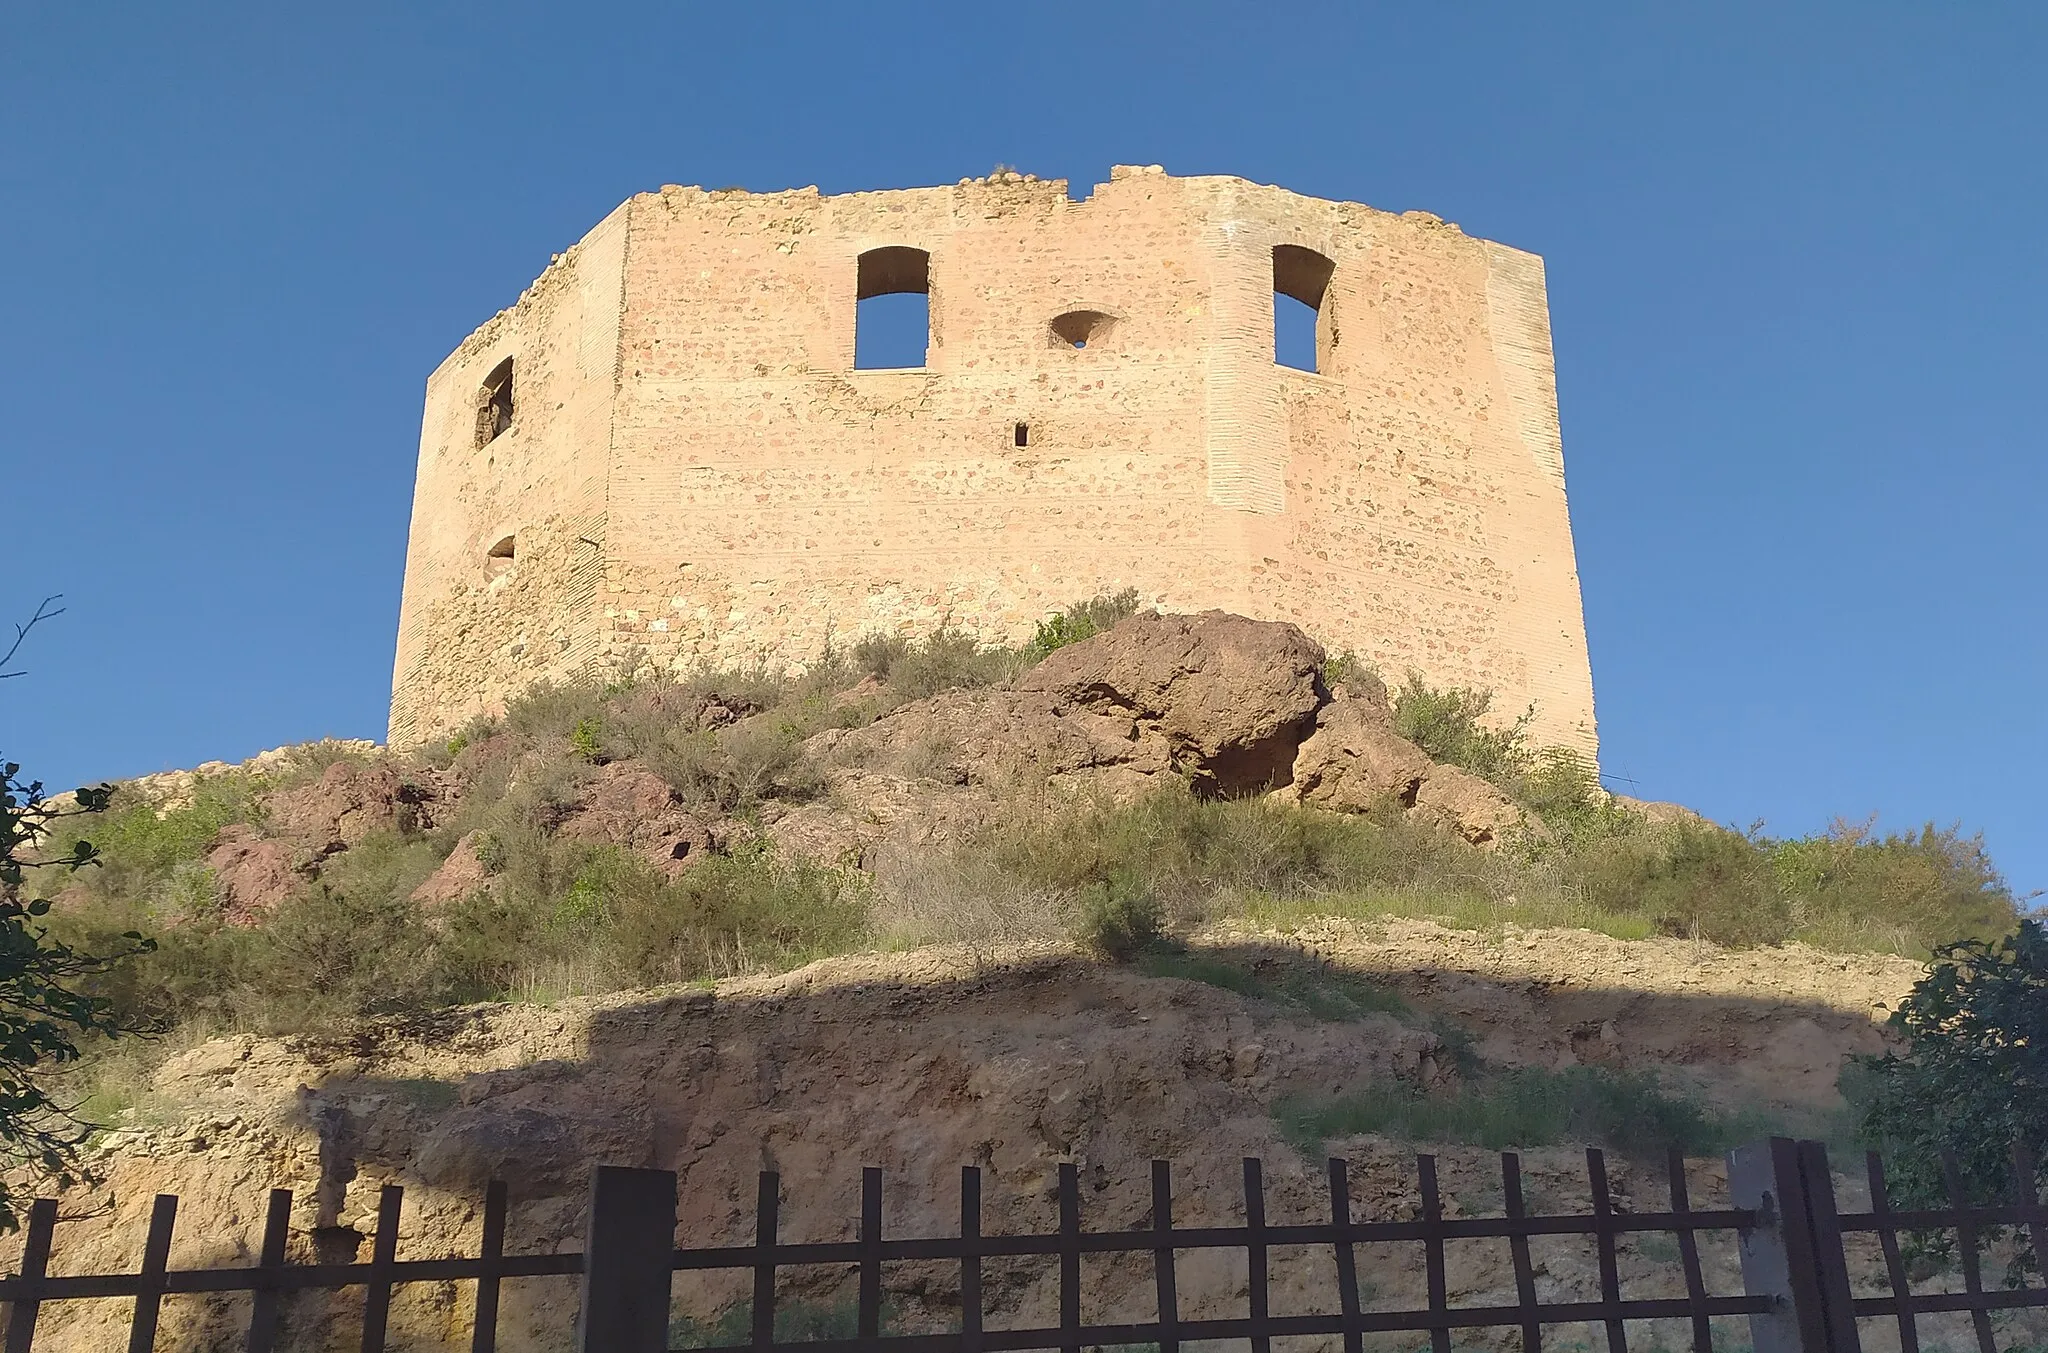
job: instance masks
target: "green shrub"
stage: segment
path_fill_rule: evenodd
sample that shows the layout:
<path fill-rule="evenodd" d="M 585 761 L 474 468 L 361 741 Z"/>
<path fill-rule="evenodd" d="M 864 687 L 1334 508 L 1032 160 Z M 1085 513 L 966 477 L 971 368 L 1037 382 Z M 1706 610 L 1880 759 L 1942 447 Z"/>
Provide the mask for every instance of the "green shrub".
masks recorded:
<path fill-rule="evenodd" d="M 1604 850 L 1588 845 L 1562 863 L 1589 901 L 1597 907 L 1641 914 L 1661 933 L 1679 936 L 1696 935 L 1731 945 L 1771 944 L 1790 938 L 1797 928 L 1791 907 L 1774 887 L 1767 853 L 1756 839 L 1701 823 L 1680 822 L 1629 840 L 1617 848 Z"/>
<path fill-rule="evenodd" d="M 223 826 L 256 821 L 260 814 L 258 795 L 267 785 L 246 771 L 231 770 L 195 778 L 183 799 L 164 807 L 124 786 L 116 789 L 110 810 L 92 820 L 90 834 L 99 851 L 99 867 L 79 881 L 98 893 L 147 899 L 190 885 Z M 61 824 L 73 831 L 53 833 L 53 844 L 62 849 L 80 829 L 76 818 Z"/>
<path fill-rule="evenodd" d="M 1843 1088 L 1859 1112 L 1864 1138 L 1886 1151 L 1889 1180 L 1899 1206 L 1935 1206 L 1945 1199 L 1942 1153 L 1954 1153 L 1965 1189 L 1977 1200 L 2003 1200 L 2012 1196 L 2010 1150 L 2015 1141 L 2029 1146 L 2038 1161 L 2048 1161 L 2048 924 L 2028 917 L 2010 935 L 1994 942 L 1972 939 L 1940 947 L 1935 964 L 1894 1013 L 1889 1023 L 1905 1039 L 1904 1051 L 1858 1059 Z"/>
<path fill-rule="evenodd" d="M 1023 664 L 1016 650 L 998 647 L 984 648 L 972 635 L 944 623 L 924 639 L 911 647 L 891 665 L 887 682 L 902 700 L 924 699 L 946 690 L 996 685 L 1013 677 Z"/>
<path fill-rule="evenodd" d="M 851 656 L 854 667 L 865 676 L 884 681 L 888 680 L 897 664 L 909 656 L 913 646 L 906 637 L 873 633 L 862 637 L 854 646 Z"/>
<path fill-rule="evenodd" d="M 1559 1071 L 1530 1068 L 1494 1071 L 1447 1093 L 1424 1095 L 1402 1086 L 1386 1085 L 1332 1098 L 1284 1100 L 1275 1110 L 1285 1136 L 1307 1154 L 1316 1154 L 1327 1139 L 1357 1134 L 1377 1134 L 1411 1142 L 1473 1145 L 1495 1150 L 1574 1143 L 1604 1146 L 1632 1156 L 1655 1159 L 1674 1146 L 1693 1156 L 1723 1151 L 1758 1130 L 1753 1121 L 1716 1115 L 1694 1097 L 1671 1088 L 1653 1074 L 1576 1065 Z"/>
<path fill-rule="evenodd" d="M 600 728 L 606 707 L 623 689 L 586 681 L 545 682 L 529 689 L 509 703 L 499 724 L 520 749 L 539 749 L 559 756 L 564 749 L 573 749 L 577 730 L 590 721 Z"/>
<path fill-rule="evenodd" d="M 1412 672 L 1393 698 L 1394 730 L 1439 762 L 1454 765 L 1506 787 L 1532 769 L 1537 757 L 1529 744 L 1527 730 L 1533 716 L 1533 707 L 1505 728 L 1491 728 L 1480 721 L 1491 711 L 1491 693 L 1463 688 L 1434 689 Z"/>
<path fill-rule="evenodd" d="M 1328 1021 L 1351 1021 L 1376 1013 L 1403 1017 L 1413 1013 L 1408 1002 L 1399 995 L 1358 976 L 1321 965 L 1274 961 L 1241 961 L 1213 952 L 1176 947 L 1157 946 L 1139 958 L 1138 968 L 1148 976 L 1197 981 Z"/>
<path fill-rule="evenodd" d="M 1040 622 L 1028 649 L 1035 659 L 1065 646 L 1095 636 L 1138 612 L 1141 602 L 1136 588 L 1127 588 L 1112 595 L 1099 595 L 1086 601 L 1078 602 Z"/>
<path fill-rule="evenodd" d="M 1446 833 L 1402 818 L 1339 815 L 1267 800 L 1203 800 L 1174 784 L 1121 803 L 1082 800 L 1051 806 L 1016 805 L 958 850 L 975 874 L 989 868 L 1025 886 L 1074 900 L 1126 877 L 1142 879 L 1170 931 L 1228 914 L 1283 928 L 1315 916 L 1420 916 L 1480 928 L 1504 923 L 1590 927 L 1628 939 L 1659 933 L 1740 946 L 1800 940 L 1830 947 L 1916 953 L 1958 932 L 1989 938 L 2010 930 L 2018 909 L 1975 843 L 1936 830 L 1880 839 L 1832 836 L 1784 841 L 1732 832 L 1696 820 L 1657 824 L 1606 799 L 1589 804 L 1540 849 L 1480 851 Z M 1821 884 L 1781 867 L 1786 856 L 1834 860 Z"/>
<path fill-rule="evenodd" d="M 1917 830 L 1879 836 L 1868 824 L 1837 822 L 1819 836 L 1764 842 L 1776 888 L 1802 920 L 1803 928 L 1837 945 L 1923 951 L 1936 942 L 1961 937 L 1988 940 L 2011 932 L 2019 912 L 2010 890 L 1990 860 L 1980 836 L 1964 837 L 1957 828 L 1926 825 Z"/>
<path fill-rule="evenodd" d="M 1110 879 L 1087 884 L 1080 890 L 1076 939 L 1083 949 L 1116 963 L 1131 962 L 1158 941 L 1164 929 L 1164 912 L 1159 902 L 1141 882 L 1122 873 Z"/>
<path fill-rule="evenodd" d="M 590 762 L 599 762 L 606 759 L 603 746 L 603 721 L 594 714 L 579 719 L 572 728 L 569 739 L 571 748 L 581 759 Z"/>

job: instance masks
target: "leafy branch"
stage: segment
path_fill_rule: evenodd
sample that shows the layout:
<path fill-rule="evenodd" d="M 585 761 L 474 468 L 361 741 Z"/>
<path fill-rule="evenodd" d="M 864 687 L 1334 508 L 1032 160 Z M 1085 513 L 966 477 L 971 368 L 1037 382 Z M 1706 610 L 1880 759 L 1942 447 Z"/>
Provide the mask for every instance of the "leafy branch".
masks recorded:
<path fill-rule="evenodd" d="M 96 1128 L 50 1092 L 47 1069 L 79 1060 L 82 1040 L 151 1031 L 91 987 L 125 961 L 154 950 L 157 942 L 131 930 L 110 953 L 86 954 L 51 934 L 45 922 L 53 906 L 49 898 L 28 896 L 29 871 L 51 869 L 72 872 L 98 863 L 98 851 L 82 838 L 58 854 L 41 851 L 58 819 L 104 812 L 114 791 L 109 784 L 86 788 L 53 801 L 40 781 L 23 781 L 18 763 L 0 762 L 0 1158 L 61 1186 L 87 1177 L 78 1152 Z M 28 622 L 14 626 L 14 640 L 0 658 L 0 669 L 8 667 L 34 626 L 63 612 L 46 597 Z M 11 1187 L 0 1179 L 0 1229 L 16 1223 Z M 19 675 L 19 671 L 0 670 L 0 677 Z"/>

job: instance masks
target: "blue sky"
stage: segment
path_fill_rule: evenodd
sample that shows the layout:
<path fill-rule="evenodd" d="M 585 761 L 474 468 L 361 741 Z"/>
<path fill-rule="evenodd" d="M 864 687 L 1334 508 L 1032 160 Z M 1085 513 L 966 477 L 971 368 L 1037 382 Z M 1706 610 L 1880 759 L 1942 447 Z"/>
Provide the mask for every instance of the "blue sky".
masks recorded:
<path fill-rule="evenodd" d="M 1547 258 L 1568 472 L 1607 770 L 1636 792 L 1784 833 L 1819 829 L 1835 816 L 1980 828 L 2019 889 L 2048 888 L 2043 546 L 2048 172 L 2048 7 L 2028 4 L 1248 5 L 141 5 L 20 6 L 0 42 L 0 500 L 12 612 L 62 590 L 70 611 L 34 636 L 23 677 L 0 683 L 0 751 L 58 785 L 246 755 L 289 740 L 383 731 L 423 379 L 442 356 L 624 196 L 668 182 L 845 190 L 949 182 L 1002 164 L 1091 185 L 1118 161 L 1235 175 L 1394 210 L 1425 209 Z"/>

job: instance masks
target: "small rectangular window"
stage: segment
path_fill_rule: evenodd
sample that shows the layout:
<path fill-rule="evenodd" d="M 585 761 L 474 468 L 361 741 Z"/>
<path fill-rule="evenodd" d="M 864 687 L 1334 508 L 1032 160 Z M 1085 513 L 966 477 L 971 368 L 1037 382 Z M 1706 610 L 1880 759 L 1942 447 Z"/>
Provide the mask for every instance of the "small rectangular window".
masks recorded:
<path fill-rule="evenodd" d="M 1335 341 L 1335 332 L 1324 312 L 1328 286 L 1335 270 L 1333 261 L 1311 250 L 1295 245 L 1278 245 L 1273 250 L 1274 326 L 1274 357 L 1277 364 L 1311 372 L 1323 372 L 1329 346 Z"/>
<path fill-rule="evenodd" d="M 1029 428 L 1027 423 L 1019 422 L 1014 425 L 1014 445 L 1020 448 L 1027 447 L 1029 439 Z"/>
<path fill-rule="evenodd" d="M 930 261 L 928 252 L 904 246 L 888 246 L 868 251 L 857 259 L 855 369 L 914 369 L 926 366 L 930 341 Z"/>
<path fill-rule="evenodd" d="M 513 376 L 513 358 L 507 357 L 494 368 L 483 384 L 478 397 L 476 435 L 476 447 L 481 449 L 510 428 L 514 413 Z"/>

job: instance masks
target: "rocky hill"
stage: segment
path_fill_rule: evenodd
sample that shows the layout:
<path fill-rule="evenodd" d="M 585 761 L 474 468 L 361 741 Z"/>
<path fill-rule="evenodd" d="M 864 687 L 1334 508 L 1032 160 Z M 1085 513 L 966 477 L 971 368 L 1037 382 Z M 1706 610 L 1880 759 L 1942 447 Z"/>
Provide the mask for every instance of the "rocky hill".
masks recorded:
<path fill-rule="evenodd" d="M 801 739 L 788 759 L 817 775 L 821 792 L 769 804 L 751 823 L 730 811 L 741 803 L 687 795 L 647 757 L 592 751 L 590 770 L 552 808 L 549 830 L 564 838 L 626 848 L 673 875 L 756 831 L 790 855 L 828 862 L 871 861 L 884 844 L 926 845 L 988 818 L 1023 786 L 1127 798 L 1167 784 L 1210 797 L 1270 793 L 1291 802 L 1356 814 L 1379 808 L 1451 830 L 1468 843 L 1491 847 L 1515 831 L 1543 831 L 1541 820 L 1494 785 L 1456 766 L 1440 764 L 1396 733 L 1386 688 L 1370 676 L 1326 684 L 1326 655 L 1294 626 L 1212 612 L 1197 616 L 1135 615 L 1102 636 L 1058 649 L 1010 683 L 946 691 L 862 718 L 888 687 L 874 675 L 830 697 L 830 712 L 850 716 Z M 446 767 L 404 765 L 389 758 L 335 760 L 316 781 L 268 796 L 261 825 L 224 830 L 208 858 L 231 915 L 251 920 L 293 893 L 332 857 L 379 830 L 421 830 L 455 819 L 471 786 L 503 750 L 500 733 L 466 743 Z M 700 733 L 730 728 L 736 740 L 767 735 L 776 715 L 742 693 L 680 689 L 656 693 L 692 707 L 659 711 Z M 460 837 L 446 862 L 414 895 L 425 903 L 453 900 L 486 883 L 480 833 Z"/>
<path fill-rule="evenodd" d="M 57 1271 L 132 1266 L 154 1192 L 183 1197 L 176 1265 L 250 1262 L 268 1188 L 294 1188 L 293 1258 L 349 1261 L 364 1255 L 381 1184 L 406 1185 L 403 1255 L 473 1248 L 485 1181 L 510 1182 L 514 1249 L 576 1248 L 588 1169 L 601 1161 L 678 1170 L 686 1243 L 749 1241 L 755 1172 L 782 1171 L 785 1236 L 847 1236 L 862 1164 L 889 1171 L 893 1230 L 942 1232 L 960 1163 L 984 1166 L 990 1230 L 1049 1224 L 1056 1164 L 1082 1165 L 1091 1225 L 1132 1224 L 1147 1208 L 1146 1160 L 1176 1158 L 1190 1222 L 1234 1218 L 1237 1158 L 1266 1158 L 1274 1219 L 1315 1214 L 1320 1153 L 1347 1154 L 1372 1216 L 1414 1207 L 1413 1151 L 1440 1149 L 1455 1210 L 1498 1207 L 1488 1146 L 1522 1145 L 1547 1206 L 1583 1206 L 1581 1143 L 1613 1146 L 1622 1202 L 1662 1186 L 1628 1161 L 1687 1150 L 1701 1201 L 1720 1197 L 1717 1151 L 1746 1134 L 1834 1127 L 1843 1059 L 1880 1048 L 1879 1021 L 1923 970 L 1911 957 L 1864 952 L 2010 924 L 2014 904 L 1973 844 L 1942 833 L 1773 840 L 1716 829 L 1679 808 L 1614 800 L 1575 761 L 1530 748 L 1473 693 L 1396 690 L 1285 626 L 1217 614 L 1076 618 L 1035 650 L 987 653 L 942 632 L 919 644 L 875 640 L 799 679 L 755 672 L 542 692 L 417 757 L 328 743 L 124 786 L 96 834 L 108 861 L 59 899 L 58 916 L 82 942 L 137 925 L 162 939 L 108 994 L 170 1029 L 145 1055 L 98 1052 L 89 1067 L 101 1181 L 66 1195 Z M 398 1347 L 466 1348 L 467 1292 L 439 1285 L 404 1292 L 393 1317 Z M 535 1281 L 507 1293 L 505 1348 L 566 1346 L 574 1284 Z M 243 1306 L 188 1297 L 166 1308 L 173 1348 L 235 1347 Z M 51 1308 L 38 1348 L 116 1345 L 125 1302 Z M 1006 1322 L 1048 1311 L 1053 1275 L 1020 1263 L 993 1274 L 989 1295 Z M 1189 1258 L 1181 1273 L 1192 1313 L 1235 1310 L 1245 1277 L 1220 1259 Z M 903 1328 L 944 1326 L 945 1284 L 906 1265 L 889 1286 Z M 1454 1254 L 1454 1300 L 1513 1300 L 1506 1255 Z M 1087 1279 L 1095 1310 L 1149 1310 L 1150 1273 L 1105 1263 Z M 1591 1252 L 1561 1241 L 1538 1253 L 1546 1294 L 1595 1293 Z M 744 1296 L 737 1279 L 679 1281 L 676 1317 L 709 1323 Z M 356 1298 L 301 1298 L 292 1347 L 327 1347 Z M 1310 1256 L 1276 1260 L 1276 1299 L 1304 1301 L 1327 1279 Z M 1418 1294 L 1419 1257 L 1399 1254 L 1373 1273 L 1384 1300 Z M 791 1291 L 828 1314 L 843 1303 L 846 1274 L 816 1272 Z M 1646 1240 L 1624 1262 L 1646 1284 L 1661 1261 Z"/>

